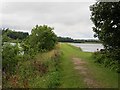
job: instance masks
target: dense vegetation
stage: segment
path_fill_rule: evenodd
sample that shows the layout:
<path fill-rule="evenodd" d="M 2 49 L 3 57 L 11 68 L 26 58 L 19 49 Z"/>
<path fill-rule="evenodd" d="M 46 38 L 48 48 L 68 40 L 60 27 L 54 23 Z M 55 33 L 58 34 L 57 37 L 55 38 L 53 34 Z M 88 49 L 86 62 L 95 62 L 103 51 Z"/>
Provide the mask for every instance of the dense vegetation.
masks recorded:
<path fill-rule="evenodd" d="M 16 40 L 21 41 L 25 39 L 29 34 L 26 32 L 19 32 L 13 31 L 8 28 L 6 29 L 2 29 L 2 38 L 3 42 L 12 42 Z"/>
<path fill-rule="evenodd" d="M 3 88 L 86 88 L 90 87 L 87 83 L 99 84 L 98 85 L 98 87 L 107 88 L 117 88 L 118 86 L 118 75 L 115 71 L 111 71 L 106 68 L 102 67 L 99 65 L 94 63 L 94 61 L 98 63 L 102 64 L 106 67 L 110 67 L 110 68 L 115 70 L 118 72 L 120 71 L 118 65 L 119 65 L 120 51 L 120 26 L 119 22 L 120 14 L 118 11 L 120 10 L 120 3 L 110 3 L 100 2 L 98 1 L 97 3 L 90 7 L 90 8 L 92 12 L 91 19 L 96 27 L 93 27 L 93 31 L 95 32 L 95 37 L 99 37 L 99 40 L 78 40 L 67 37 L 57 37 L 55 33 L 52 31 L 55 29 L 46 25 L 40 25 L 42 26 L 37 25 L 31 30 L 31 34 L 21 32 L 17 32 L 7 29 L 2 30 L 3 43 L 2 45 L 2 73 L 3 75 L 2 80 L 2 84 Z M 68 44 L 61 43 L 62 42 L 66 42 L 81 43 L 90 42 L 95 43 L 102 42 L 105 48 L 98 52 L 92 53 L 87 52 L 83 52 L 80 48 L 75 47 Z M 78 58 L 77 59 L 76 63 L 74 63 L 74 58 Z M 14 45 L 11 43 L 15 42 Z M 103 14 L 106 13 L 107 15 Z M 60 43 L 58 43 L 59 40 Z"/>
<path fill-rule="evenodd" d="M 95 56 L 96 60 L 96 62 L 102 63 L 103 64 L 107 67 L 109 67 L 109 66 L 113 69 L 114 69 L 119 72 L 120 72 L 118 65 L 119 65 L 120 59 L 120 11 L 119 13 L 120 9 L 120 2 L 101 2 L 99 1 L 97 2 L 93 5 L 90 7 L 90 9 L 92 12 L 91 19 L 93 22 L 95 26 L 94 25 L 93 30 L 95 33 L 95 37 L 98 37 L 100 41 L 102 41 L 103 44 L 105 49 L 100 52 L 96 52 L 94 56 Z"/>
<path fill-rule="evenodd" d="M 59 84 L 60 74 L 60 62 L 59 58 L 60 54 L 58 48 L 59 50 L 59 46 L 55 46 L 57 47 L 53 50 L 46 52 L 42 53 L 38 53 L 34 58 L 34 59 L 25 60 L 25 58 L 20 58 L 20 60 L 19 60 L 14 68 L 12 67 L 10 68 L 14 69 L 14 74 L 9 74 L 9 72 L 5 73 L 3 73 L 3 80 L 2 82 L 3 88 L 53 88 L 57 87 L 60 83 Z"/>
<path fill-rule="evenodd" d="M 64 42 L 75 43 L 102 43 L 98 40 L 90 39 L 86 40 L 82 39 L 73 39 L 69 37 L 58 37 L 58 41 L 60 42 Z"/>
<path fill-rule="evenodd" d="M 54 29 L 46 25 L 40 26 L 36 25 L 32 30 L 31 35 L 27 36 L 24 39 L 21 43 L 15 43 L 15 45 L 12 45 L 10 41 L 7 39 L 5 40 L 7 43 L 3 43 L 2 57 L 2 61 L 3 79 L 3 88 L 6 87 L 15 87 L 14 85 L 16 85 L 17 84 L 19 80 L 17 76 L 15 75 L 19 74 L 20 75 L 19 77 L 21 81 L 22 79 L 25 85 L 26 81 L 23 80 L 27 77 L 26 76 L 26 72 L 29 77 L 30 72 L 29 71 L 31 70 L 33 70 L 36 66 L 36 68 L 40 69 L 35 72 L 37 72 L 41 69 L 43 68 L 43 70 L 39 72 L 45 72 L 44 70 L 49 66 L 44 65 L 45 63 L 41 64 L 43 63 L 41 61 L 37 61 L 40 63 L 34 63 L 35 65 L 35 67 L 32 67 L 26 69 L 29 70 L 25 72 L 26 68 L 24 65 L 23 64 L 26 63 L 27 62 L 32 63 L 35 58 L 35 56 L 39 53 L 44 53 L 44 52 L 52 50 L 56 45 L 57 43 L 57 37 L 52 30 Z M 17 38 L 11 37 L 11 35 L 14 36 L 17 34 L 24 35 L 19 32 L 14 32 L 10 30 L 3 30 L 3 39 L 7 37 L 12 39 L 11 41 Z M 52 56 L 47 59 L 54 59 L 54 57 Z M 17 85 L 20 87 L 27 87 L 23 85 L 24 86 L 20 85 L 21 86 Z M 17 39 L 21 39 L 18 35 Z M 55 54 L 55 58 L 56 57 L 59 55 Z M 12 86 L 10 83 L 11 83 L 15 84 Z M 51 62 L 55 63 L 54 60 Z M 54 68 L 54 66 L 52 63 L 53 66 L 50 66 Z M 4 40 L 2 41 L 4 42 Z M 31 66 L 31 64 L 29 65 Z M 24 73 L 25 75 L 23 75 Z M 16 80 L 17 78 L 17 82 Z M 22 71 L 19 71 L 20 70 Z"/>
<path fill-rule="evenodd" d="M 26 39 L 24 44 L 28 46 L 24 47 L 25 50 L 29 52 L 30 51 L 25 49 L 28 49 L 29 46 L 31 48 L 34 49 L 34 52 L 39 52 L 47 50 L 49 50 L 53 49 L 55 45 L 57 42 L 57 37 L 52 30 L 55 29 L 47 26 L 47 25 L 40 26 L 37 25 L 32 29 L 31 34 L 27 39 Z"/>
<path fill-rule="evenodd" d="M 3 75 L 3 88 L 88 88 L 88 87 L 84 81 L 84 77 L 77 71 L 74 69 L 74 65 L 72 59 L 74 57 L 80 58 L 82 60 L 88 63 L 86 67 L 89 71 L 92 74 L 89 74 L 89 76 L 96 79 L 96 82 L 100 83 L 100 86 L 98 87 L 105 88 L 117 88 L 118 86 L 117 79 L 118 81 L 117 73 L 114 72 L 99 66 L 93 62 L 93 58 L 91 57 L 92 53 L 84 52 L 82 52 L 79 48 L 72 46 L 68 44 L 62 44 L 64 43 L 56 45 L 54 49 L 50 51 L 42 53 L 38 53 L 35 57 L 34 59 L 25 60 L 21 58 L 18 62 L 14 69 L 14 71 L 13 73 L 8 75 L 5 73 Z"/>

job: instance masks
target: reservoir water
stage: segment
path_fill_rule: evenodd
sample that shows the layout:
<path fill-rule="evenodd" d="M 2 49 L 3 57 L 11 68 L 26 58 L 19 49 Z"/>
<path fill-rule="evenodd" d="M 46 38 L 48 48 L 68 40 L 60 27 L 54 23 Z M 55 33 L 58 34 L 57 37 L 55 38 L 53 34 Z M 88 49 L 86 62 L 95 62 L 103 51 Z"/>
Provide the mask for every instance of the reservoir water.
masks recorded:
<path fill-rule="evenodd" d="M 104 48 L 102 44 L 96 44 L 84 43 L 68 43 L 77 47 L 79 47 L 83 50 L 81 51 L 88 52 L 92 52 L 99 51 L 99 50 Z"/>

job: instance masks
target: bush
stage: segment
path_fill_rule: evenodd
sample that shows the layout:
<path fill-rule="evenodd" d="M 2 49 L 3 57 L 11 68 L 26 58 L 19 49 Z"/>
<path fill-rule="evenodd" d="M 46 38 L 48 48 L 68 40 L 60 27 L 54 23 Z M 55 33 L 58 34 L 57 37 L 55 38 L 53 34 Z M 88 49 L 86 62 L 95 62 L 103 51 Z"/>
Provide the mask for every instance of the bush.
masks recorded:
<path fill-rule="evenodd" d="M 112 70 L 116 70 L 114 71 L 120 72 L 119 67 L 119 63 L 117 59 L 116 61 L 115 57 L 114 59 L 112 55 L 111 57 L 111 53 L 107 52 L 104 52 L 98 51 L 100 52 L 95 52 L 93 55 L 93 57 L 95 61 L 93 62 L 98 63 L 104 66 L 105 67 L 107 67 L 111 69 Z"/>
<path fill-rule="evenodd" d="M 47 51 L 52 50 L 55 46 L 57 42 L 57 37 L 53 31 L 52 32 L 53 28 L 46 26 L 48 25 L 39 26 L 37 25 L 32 29 L 31 34 L 25 41 L 23 45 L 25 51 L 29 52 L 27 53 L 33 52 L 31 53 L 35 52 L 35 53 Z"/>
<path fill-rule="evenodd" d="M 16 71 L 14 70 L 16 65 L 17 65 L 18 61 L 20 58 L 19 53 L 19 49 L 17 45 L 17 44 L 14 46 L 10 44 L 5 44 L 4 46 L 3 44 L 2 58 L 2 66 L 3 72 L 7 73 L 6 72 L 13 73 Z"/>

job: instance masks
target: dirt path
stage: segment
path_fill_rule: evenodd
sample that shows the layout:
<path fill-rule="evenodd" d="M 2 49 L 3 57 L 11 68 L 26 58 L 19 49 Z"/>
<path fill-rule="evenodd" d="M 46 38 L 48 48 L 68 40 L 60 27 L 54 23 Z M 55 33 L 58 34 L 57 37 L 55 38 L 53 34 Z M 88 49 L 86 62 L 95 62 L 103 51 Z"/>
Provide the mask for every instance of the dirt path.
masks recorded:
<path fill-rule="evenodd" d="M 84 61 L 79 58 L 72 58 L 73 62 L 75 66 L 74 69 L 76 69 L 81 76 L 82 74 L 84 82 L 87 84 L 88 88 L 100 88 L 100 86 L 93 77 L 90 72 L 92 71 L 88 70 L 90 69 L 85 66 L 88 64 L 88 63 Z"/>

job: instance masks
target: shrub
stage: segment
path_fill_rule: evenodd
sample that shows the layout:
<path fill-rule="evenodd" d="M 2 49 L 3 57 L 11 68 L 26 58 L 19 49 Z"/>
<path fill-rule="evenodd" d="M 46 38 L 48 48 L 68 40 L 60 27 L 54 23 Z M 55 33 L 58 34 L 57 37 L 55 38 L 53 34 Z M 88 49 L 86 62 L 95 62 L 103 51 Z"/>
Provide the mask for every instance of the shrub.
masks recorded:
<path fill-rule="evenodd" d="M 114 59 L 112 55 L 111 57 L 111 53 L 107 52 L 104 52 L 98 51 L 100 52 L 95 52 L 93 55 L 93 57 L 95 61 L 93 62 L 98 63 L 102 65 L 111 69 L 112 70 L 116 70 L 114 71 L 120 72 L 119 67 L 119 63 L 117 59 L 116 61 L 115 57 Z"/>
<path fill-rule="evenodd" d="M 23 46 L 25 51 L 27 51 L 28 54 L 29 52 L 28 51 L 32 52 L 33 53 L 32 51 L 36 52 L 34 53 L 48 51 L 54 48 L 57 42 L 57 37 L 53 31 L 51 30 L 55 29 L 47 26 L 48 25 L 39 26 L 37 25 L 32 29 L 31 34 L 25 41 Z"/>
<path fill-rule="evenodd" d="M 2 66 L 3 72 L 15 73 L 14 72 L 16 71 L 14 70 L 16 65 L 17 65 L 18 61 L 20 58 L 19 53 L 19 49 L 17 45 L 17 44 L 14 46 L 10 44 L 5 44 L 4 46 L 3 44 L 2 58 Z"/>

